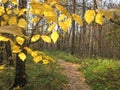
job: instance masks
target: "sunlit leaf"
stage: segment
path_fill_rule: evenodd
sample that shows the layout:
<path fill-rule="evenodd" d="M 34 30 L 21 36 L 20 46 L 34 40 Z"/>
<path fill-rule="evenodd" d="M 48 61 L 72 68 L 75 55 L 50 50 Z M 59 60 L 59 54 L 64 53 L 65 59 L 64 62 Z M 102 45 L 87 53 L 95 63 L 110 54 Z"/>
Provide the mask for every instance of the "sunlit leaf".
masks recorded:
<path fill-rule="evenodd" d="M 6 65 L 4 64 L 5 65 L 0 65 L 0 71 L 4 69 Z"/>
<path fill-rule="evenodd" d="M 24 38 L 18 36 L 16 37 L 16 41 L 19 45 L 23 45 L 23 44 L 25 40 Z"/>
<path fill-rule="evenodd" d="M 26 47 L 23 48 L 30 54 L 33 52 L 31 49 L 32 48 Z"/>
<path fill-rule="evenodd" d="M 36 63 L 40 62 L 42 60 L 42 56 L 37 56 L 33 58 L 33 61 Z"/>
<path fill-rule="evenodd" d="M 17 53 L 21 52 L 21 50 L 20 46 L 14 45 L 12 47 L 12 51 L 13 53 Z"/>
<path fill-rule="evenodd" d="M 26 53 L 20 52 L 18 55 L 19 58 L 23 61 L 25 61 L 26 57 L 27 58 L 25 54 Z"/>
<path fill-rule="evenodd" d="M 103 24 L 104 20 L 104 19 L 101 13 L 99 13 L 96 15 L 95 22 L 101 25 Z"/>
<path fill-rule="evenodd" d="M 18 4 L 17 0 L 9 0 L 14 4 Z"/>
<path fill-rule="evenodd" d="M 27 8 L 24 8 L 20 10 L 18 16 L 20 16 L 24 14 L 27 10 Z"/>
<path fill-rule="evenodd" d="M 53 24 L 49 26 L 48 31 L 51 31 L 55 28 L 56 24 L 54 22 Z"/>
<path fill-rule="evenodd" d="M 51 42 L 51 38 L 49 36 L 43 35 L 41 37 L 44 42 L 52 43 Z"/>
<path fill-rule="evenodd" d="M 56 6 L 55 4 L 56 10 L 57 8 L 60 12 L 61 10 L 61 13 L 67 16 L 70 16 L 70 13 L 62 6 L 57 4 Z"/>
<path fill-rule="evenodd" d="M 59 37 L 59 33 L 58 35 L 57 31 L 53 31 L 51 35 L 51 39 L 52 39 L 55 44 L 56 42 Z"/>
<path fill-rule="evenodd" d="M 58 22 L 58 23 L 62 30 L 64 30 L 66 32 L 71 25 L 72 21 L 71 22 L 71 18 L 66 19 L 64 22 Z"/>
<path fill-rule="evenodd" d="M 22 28 L 26 28 L 27 24 L 26 20 L 22 18 L 21 18 L 18 23 L 18 26 Z"/>
<path fill-rule="evenodd" d="M 1 26 L 6 26 L 7 24 L 7 22 L 5 21 L 1 21 Z"/>
<path fill-rule="evenodd" d="M 95 15 L 95 11 L 93 10 L 87 10 L 85 13 L 84 18 L 88 24 L 89 24 L 94 21 Z"/>
<path fill-rule="evenodd" d="M 20 9 L 16 8 L 12 11 L 14 11 L 14 13 L 18 15 L 19 14 L 19 10 Z"/>
<path fill-rule="evenodd" d="M 82 19 L 80 18 L 81 17 L 76 14 L 72 14 L 74 20 L 77 21 L 78 24 L 82 26 L 83 24 Z"/>
<path fill-rule="evenodd" d="M 11 14 L 12 12 L 11 8 L 6 8 L 6 10 L 7 14 Z"/>
<path fill-rule="evenodd" d="M 43 62 L 43 64 L 48 64 L 50 62 L 48 60 L 44 59 Z"/>
<path fill-rule="evenodd" d="M 32 23 L 35 23 L 39 21 L 41 19 L 39 18 L 33 18 L 32 21 Z"/>
<path fill-rule="evenodd" d="M 10 20 L 9 19 L 8 15 L 4 14 L 6 15 L 3 15 L 4 20 L 6 21 Z"/>
<path fill-rule="evenodd" d="M 0 41 L 8 41 L 10 39 L 3 36 L 0 35 Z"/>
<path fill-rule="evenodd" d="M 16 16 L 13 16 L 9 19 L 8 24 L 11 25 L 16 25 L 17 24 L 17 20 Z"/>
<path fill-rule="evenodd" d="M 31 42 L 35 42 L 39 40 L 40 39 L 40 35 L 35 35 L 31 38 Z"/>
<path fill-rule="evenodd" d="M 66 16 L 63 14 L 59 16 L 58 20 L 60 21 L 64 20 Z"/>
<path fill-rule="evenodd" d="M 2 3 L 5 3 L 3 4 L 7 3 L 8 0 L 2 0 Z"/>
<path fill-rule="evenodd" d="M 35 57 L 39 55 L 39 52 L 37 51 L 33 51 L 31 54 L 32 57 Z"/>

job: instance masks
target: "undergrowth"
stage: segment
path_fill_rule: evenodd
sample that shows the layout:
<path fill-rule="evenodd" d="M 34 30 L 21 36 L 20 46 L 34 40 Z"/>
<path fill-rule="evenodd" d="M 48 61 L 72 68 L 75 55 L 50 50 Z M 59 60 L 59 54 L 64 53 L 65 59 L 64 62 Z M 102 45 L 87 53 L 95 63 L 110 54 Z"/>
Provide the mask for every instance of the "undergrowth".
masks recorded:
<path fill-rule="evenodd" d="M 64 51 L 54 50 L 47 51 L 49 50 L 47 50 L 42 51 L 44 52 L 48 55 L 56 59 L 59 59 L 63 60 L 74 63 L 81 63 L 81 60 L 75 56 L 74 56 L 69 53 L 63 52 Z"/>
<path fill-rule="evenodd" d="M 86 60 L 81 63 L 81 67 L 78 69 L 84 73 L 87 83 L 91 86 L 92 90 L 120 90 L 120 62 L 118 61 L 111 60 L 105 59 L 97 59 L 99 60 L 92 59 L 92 60 L 91 59 L 87 60 Z"/>

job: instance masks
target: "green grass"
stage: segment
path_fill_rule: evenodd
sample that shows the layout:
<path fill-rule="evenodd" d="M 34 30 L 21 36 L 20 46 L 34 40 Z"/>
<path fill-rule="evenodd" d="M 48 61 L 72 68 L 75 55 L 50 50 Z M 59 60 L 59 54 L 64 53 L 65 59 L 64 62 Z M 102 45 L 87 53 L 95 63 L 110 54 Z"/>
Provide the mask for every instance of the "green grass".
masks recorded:
<path fill-rule="evenodd" d="M 47 51 L 49 50 L 44 50 L 43 52 L 52 57 L 56 59 L 60 59 L 63 60 L 74 63 L 81 63 L 81 60 L 78 58 L 74 56 L 69 53 L 68 53 L 61 51 L 55 50 Z"/>
<path fill-rule="evenodd" d="M 44 65 L 41 63 L 35 64 L 34 61 L 33 61 L 31 56 L 30 55 L 26 61 L 26 71 L 27 75 L 28 83 L 26 87 L 19 89 L 22 90 L 51 90 L 49 89 L 54 90 L 61 90 L 62 87 L 63 89 L 65 84 L 66 85 L 68 81 L 67 76 L 63 74 L 63 68 L 60 67 L 57 63 L 53 62 L 50 63 L 46 65 Z M 9 90 L 9 89 L 12 85 L 14 81 L 15 67 L 7 67 L 3 70 L 4 71 L 0 73 L 0 90 Z"/>
<path fill-rule="evenodd" d="M 120 90 L 120 61 L 111 60 L 105 59 L 97 59 L 99 60 L 92 59 L 88 59 L 86 60 L 81 63 L 81 67 L 78 69 L 84 73 L 87 83 L 91 86 L 92 90 Z"/>

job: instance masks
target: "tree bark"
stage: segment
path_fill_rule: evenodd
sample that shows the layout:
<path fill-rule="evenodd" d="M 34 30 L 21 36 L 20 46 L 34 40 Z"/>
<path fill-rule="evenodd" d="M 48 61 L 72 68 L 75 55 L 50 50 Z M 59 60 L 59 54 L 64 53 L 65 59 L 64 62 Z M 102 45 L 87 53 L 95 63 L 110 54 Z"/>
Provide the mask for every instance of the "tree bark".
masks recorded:
<path fill-rule="evenodd" d="M 75 21 L 73 19 L 72 24 L 72 39 L 71 50 L 71 54 L 74 54 L 75 44 Z M 76 5 L 76 0 L 73 0 L 73 13 L 75 13 Z"/>
<path fill-rule="evenodd" d="M 17 54 L 16 66 L 16 70 L 14 83 L 12 88 L 16 87 L 17 86 L 23 87 L 27 84 L 27 80 L 25 70 L 26 72 L 25 67 L 25 61 L 22 61 L 18 56 Z M 26 8 L 27 4 L 27 1 L 25 0 L 19 0 L 19 8 L 22 8 L 20 9 L 25 8 Z M 26 53 L 26 51 L 22 51 L 25 53 Z"/>

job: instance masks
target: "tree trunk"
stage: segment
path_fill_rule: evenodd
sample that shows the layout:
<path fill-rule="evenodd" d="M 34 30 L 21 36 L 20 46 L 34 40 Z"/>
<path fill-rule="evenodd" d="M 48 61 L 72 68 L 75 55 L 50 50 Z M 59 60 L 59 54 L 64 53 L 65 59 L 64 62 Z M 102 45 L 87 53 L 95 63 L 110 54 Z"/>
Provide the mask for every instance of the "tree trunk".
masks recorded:
<path fill-rule="evenodd" d="M 72 24 L 72 39 L 71 50 L 71 54 L 74 54 L 75 44 L 75 21 L 73 19 Z M 75 13 L 76 5 L 76 0 L 73 0 L 73 13 Z"/>
<path fill-rule="evenodd" d="M 17 86 L 23 87 L 27 84 L 27 80 L 25 70 L 25 61 L 22 61 L 18 56 L 17 54 L 16 66 L 16 70 L 14 83 L 12 88 L 13 88 Z M 19 8 L 22 8 L 20 9 L 25 8 L 26 8 L 27 4 L 27 1 L 25 0 L 19 0 Z M 25 51 L 22 52 L 27 53 Z"/>

